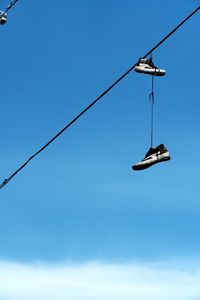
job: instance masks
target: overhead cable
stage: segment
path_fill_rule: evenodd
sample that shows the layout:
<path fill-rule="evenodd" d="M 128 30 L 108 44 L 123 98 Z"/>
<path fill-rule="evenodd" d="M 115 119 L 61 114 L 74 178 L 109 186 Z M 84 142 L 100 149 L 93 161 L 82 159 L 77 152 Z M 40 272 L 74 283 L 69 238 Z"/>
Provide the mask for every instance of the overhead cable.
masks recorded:
<path fill-rule="evenodd" d="M 4 17 L 7 12 L 20 0 L 15 0 L 11 2 L 4 11 L 1 15 L 1 18 Z"/>
<path fill-rule="evenodd" d="M 137 63 L 136 63 L 131 67 L 120 77 L 112 84 L 102 93 L 72 120 L 62 129 L 50 140 L 42 147 L 35 153 L 23 164 L 11 175 L 6 179 L 3 182 L 0 186 L 0 190 L 2 188 L 28 164 L 29 162 L 46 148 L 56 139 L 74 123 L 85 113 L 91 108 L 101 99 L 113 88 L 133 70 Z M 154 51 L 159 47 L 173 34 L 188 20 L 200 9 L 200 5 L 191 13 L 180 23 L 168 34 L 158 43 L 141 58 L 145 59 L 147 57 Z M 14 0 L 16 1 L 10 2 L 12 3 L 10 8 L 8 6 L 7 10 L 9 9 L 19 0 Z"/>

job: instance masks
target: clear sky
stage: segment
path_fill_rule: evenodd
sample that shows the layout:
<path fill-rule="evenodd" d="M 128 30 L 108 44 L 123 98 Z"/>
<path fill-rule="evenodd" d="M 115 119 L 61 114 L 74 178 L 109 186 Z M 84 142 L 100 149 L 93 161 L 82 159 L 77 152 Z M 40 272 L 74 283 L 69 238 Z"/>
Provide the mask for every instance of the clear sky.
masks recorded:
<path fill-rule="evenodd" d="M 0 283 L 5 277 L 5 270 L 10 270 L 7 283 L 1 285 L 17 286 L 15 274 L 26 271 L 29 275 L 44 274 L 54 282 L 52 275 L 58 271 L 58 277 L 71 278 L 71 269 L 76 283 L 80 281 L 78 275 L 83 274 L 86 297 L 82 295 L 80 286 L 76 287 L 77 293 L 69 296 L 59 281 L 57 289 L 65 291 L 57 299 L 90 299 L 87 293 L 91 292 L 91 299 L 134 299 L 131 294 L 142 300 L 164 299 L 165 291 L 174 284 L 177 294 L 170 294 L 168 299 L 196 300 L 200 298 L 200 291 L 194 283 L 199 280 L 200 267 L 199 260 L 200 249 L 199 228 L 200 224 L 199 153 L 200 145 L 199 58 L 200 46 L 199 29 L 200 15 L 198 13 L 153 53 L 154 63 L 168 71 L 164 78 L 155 78 L 155 146 L 164 142 L 171 154 L 171 161 L 154 166 L 142 172 L 134 172 L 131 168 L 132 164 L 142 159 L 150 145 L 150 106 L 148 98 L 151 85 L 151 77 L 132 72 L 116 87 L 9 183 L 0 193 Z M 0 28 L 1 40 L 1 133 L 0 180 L 7 177 L 121 75 L 199 5 L 199 1 L 191 0 L 150 1 L 114 0 L 19 1 L 8 14 L 8 23 Z M 91 271 L 97 283 L 105 281 L 117 287 L 121 279 L 112 274 L 123 274 L 127 280 L 124 284 L 131 293 L 123 294 L 123 289 L 112 295 L 106 284 L 100 289 L 104 294 L 92 294 L 91 285 L 86 285 L 92 280 Z M 44 289 L 31 297 L 28 293 L 33 290 L 27 287 L 27 291 L 22 288 L 18 296 L 0 288 L 0 300 L 51 299 Z M 187 279 L 195 285 L 192 289 L 179 295 L 181 283 Z M 155 292 L 142 294 L 143 279 L 152 282 L 150 289 L 155 287 Z M 5 9 L 9 2 L 0 0 L 0 9 Z M 135 283 L 138 279 L 137 270 L 144 275 L 139 283 Z M 162 276 L 163 287 L 157 283 Z M 40 262 L 40 267 L 35 269 L 35 262 Z M 177 280 L 169 281 L 173 273 Z M 22 280 L 21 286 L 26 285 Z M 139 293 L 135 293 L 134 286 Z"/>

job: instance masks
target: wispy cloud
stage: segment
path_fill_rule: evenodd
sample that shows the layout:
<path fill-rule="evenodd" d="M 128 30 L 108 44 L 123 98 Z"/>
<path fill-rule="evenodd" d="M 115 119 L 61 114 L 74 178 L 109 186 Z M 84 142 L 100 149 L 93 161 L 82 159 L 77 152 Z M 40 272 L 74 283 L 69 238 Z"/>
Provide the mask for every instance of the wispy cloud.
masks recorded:
<path fill-rule="evenodd" d="M 159 264 L 155 265 L 135 263 L 116 264 L 100 263 L 93 262 L 82 264 L 69 264 L 65 263 L 57 265 L 45 264 L 40 263 L 36 264 L 22 264 L 2 261 L 0 264 L 0 300 L 7 300 L 64 300 L 138 300 L 195 300 L 200 299 L 200 268 L 179 267 L 167 266 Z"/>

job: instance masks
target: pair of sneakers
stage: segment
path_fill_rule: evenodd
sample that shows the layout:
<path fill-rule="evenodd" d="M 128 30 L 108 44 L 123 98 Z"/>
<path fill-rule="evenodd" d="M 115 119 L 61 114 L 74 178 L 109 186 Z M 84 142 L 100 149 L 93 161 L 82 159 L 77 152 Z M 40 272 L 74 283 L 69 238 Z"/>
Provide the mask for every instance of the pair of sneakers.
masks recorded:
<path fill-rule="evenodd" d="M 144 59 L 140 58 L 138 62 L 134 68 L 135 71 L 139 73 L 142 73 L 157 76 L 164 76 L 166 73 L 166 71 L 157 67 L 153 64 L 153 62 L 151 58 L 149 59 Z"/>
<path fill-rule="evenodd" d="M 150 148 L 146 154 L 144 159 L 141 161 L 132 166 L 132 169 L 137 171 L 138 170 L 142 170 L 147 168 L 157 163 L 162 162 L 169 160 L 170 160 L 170 156 L 169 152 L 165 146 L 163 145 L 165 144 L 161 144 L 155 148 Z"/>
<path fill-rule="evenodd" d="M 170 155 L 167 149 L 164 145 L 165 144 L 161 144 L 155 148 L 150 148 L 146 154 L 144 159 L 141 161 L 132 166 L 133 171 L 134 170 L 142 170 L 147 168 L 157 163 L 165 161 L 170 160 Z M 151 58 L 149 59 L 145 59 L 141 58 L 135 66 L 134 69 L 136 72 L 156 76 L 164 76 L 166 73 L 166 71 L 155 66 Z"/>

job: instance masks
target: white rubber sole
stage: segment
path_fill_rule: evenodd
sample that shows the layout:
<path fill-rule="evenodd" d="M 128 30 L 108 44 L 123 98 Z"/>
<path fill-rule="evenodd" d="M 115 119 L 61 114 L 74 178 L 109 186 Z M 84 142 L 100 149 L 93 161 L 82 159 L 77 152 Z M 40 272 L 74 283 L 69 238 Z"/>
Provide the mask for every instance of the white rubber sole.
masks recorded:
<path fill-rule="evenodd" d="M 148 75 L 160 76 L 164 76 L 166 73 L 166 71 L 162 69 L 150 69 L 139 66 L 135 66 L 134 70 L 139 73 L 147 74 Z"/>
<path fill-rule="evenodd" d="M 137 171 L 138 170 L 142 170 L 148 168 L 157 163 L 167 161 L 171 159 L 170 156 L 169 152 L 166 152 L 162 154 L 155 154 L 150 156 L 138 163 L 132 166 L 132 169 Z"/>

